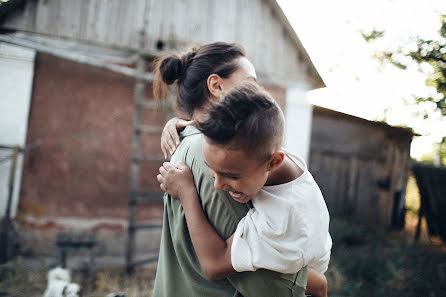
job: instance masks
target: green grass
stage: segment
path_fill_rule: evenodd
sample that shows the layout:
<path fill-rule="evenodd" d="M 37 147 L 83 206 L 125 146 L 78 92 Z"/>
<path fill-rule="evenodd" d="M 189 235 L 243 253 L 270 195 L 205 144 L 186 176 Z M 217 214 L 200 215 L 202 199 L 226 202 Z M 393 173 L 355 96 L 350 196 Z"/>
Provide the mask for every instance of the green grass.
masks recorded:
<path fill-rule="evenodd" d="M 436 296 L 441 297 L 446 296 L 446 246 L 438 242 L 435 244 L 428 241 L 417 243 L 413 242 L 412 234 L 405 231 L 377 234 L 371 229 L 349 222 L 333 218 L 331 225 L 331 232 L 333 239 L 333 245 L 331 263 L 327 276 L 329 283 L 329 296 L 359 296 L 366 297 L 401 296 L 410 297 L 427 296 L 431 297 Z"/>

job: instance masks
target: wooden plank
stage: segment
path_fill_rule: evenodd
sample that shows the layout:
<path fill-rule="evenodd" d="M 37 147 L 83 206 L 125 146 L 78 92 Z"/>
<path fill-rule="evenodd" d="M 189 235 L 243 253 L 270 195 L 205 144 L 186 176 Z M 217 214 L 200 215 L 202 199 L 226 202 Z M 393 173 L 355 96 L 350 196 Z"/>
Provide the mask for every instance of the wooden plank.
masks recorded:
<path fill-rule="evenodd" d="M 355 156 L 351 156 L 349 162 L 348 178 L 347 189 L 346 211 L 348 215 L 352 215 L 355 211 L 359 192 L 358 190 L 359 178 L 359 159 Z"/>
<path fill-rule="evenodd" d="M 27 4 L 25 11 L 20 18 L 8 20 L 8 25 L 18 28 L 47 35 L 86 41 L 111 48 L 116 47 L 136 50 L 138 46 L 137 31 L 143 28 L 147 29 L 146 50 L 155 51 L 157 41 L 161 40 L 172 45 L 176 45 L 178 50 L 192 43 L 207 43 L 217 41 L 240 42 L 248 49 L 248 55 L 259 72 L 277 85 L 287 85 L 288 82 L 302 80 L 311 81 L 296 57 L 299 50 L 295 40 L 291 36 L 273 1 L 253 0 L 239 1 L 235 0 L 221 1 L 193 0 L 186 1 L 126 0 L 48 0 L 44 1 L 28 1 L 36 6 Z M 28 17 L 35 15 L 35 18 Z"/>
<path fill-rule="evenodd" d="M 100 32 L 105 36 L 104 40 L 106 44 L 117 46 L 121 45 L 118 39 L 119 37 L 119 23 L 116 22 L 119 18 L 120 0 L 108 0 L 106 7 L 103 6 L 102 9 L 106 11 L 106 18 L 104 22 L 105 26 L 100 27 L 104 31 Z M 104 3 L 101 4 L 104 5 L 106 4 Z"/>
<path fill-rule="evenodd" d="M 64 0 L 59 0 L 58 11 L 57 9 L 58 25 L 57 24 L 58 31 L 58 35 L 65 38 L 67 37 L 75 39 L 80 39 L 80 31 L 81 27 L 80 24 L 83 23 L 84 17 L 81 15 L 82 11 L 82 1 Z"/>
<path fill-rule="evenodd" d="M 124 4 L 122 1 L 120 2 L 121 8 L 119 14 L 119 39 L 121 47 L 128 47 L 132 42 L 133 38 L 135 38 L 138 31 L 134 24 L 134 18 L 136 18 L 140 15 L 135 13 L 139 1 L 126 1 Z M 124 7 L 121 6 L 124 5 Z"/>
<path fill-rule="evenodd" d="M 155 76 L 151 73 L 147 73 L 142 76 L 139 75 L 134 69 L 127 67 L 109 63 L 105 63 L 95 58 L 92 58 L 88 56 L 54 48 L 35 42 L 32 42 L 25 40 L 16 39 L 10 36 L 6 35 L 0 35 L 0 41 L 2 41 L 13 44 L 29 48 L 58 57 L 69 60 L 74 62 L 86 64 L 116 72 L 127 76 L 134 77 L 143 81 L 152 81 Z"/>
<path fill-rule="evenodd" d="M 111 10 L 113 6 L 114 2 L 114 0 L 111 1 L 101 0 L 97 2 L 97 6 L 95 7 L 97 10 L 97 22 L 95 23 L 95 27 L 97 31 L 98 41 L 102 44 L 109 44 L 108 41 L 108 31 L 110 31 L 110 26 L 109 28 L 111 17 L 110 18 L 111 12 Z M 137 43 L 133 46 L 137 47 Z"/>
<path fill-rule="evenodd" d="M 357 208 L 356 215 L 359 221 L 366 224 L 372 224 L 376 223 L 377 214 L 376 201 L 376 178 L 374 172 L 374 168 L 373 162 L 367 161 L 360 161 L 360 169 L 359 176 Z"/>
<path fill-rule="evenodd" d="M 338 177 L 338 181 L 336 185 L 337 189 L 336 190 L 336 195 L 338 214 L 343 216 L 347 213 L 346 204 L 347 197 L 346 199 L 347 185 L 348 185 L 347 180 L 347 173 L 348 163 L 347 159 L 342 157 L 338 157 L 337 160 L 338 160 L 337 165 L 336 173 L 335 173 Z"/>
<path fill-rule="evenodd" d="M 51 3 L 48 2 L 50 1 L 38 1 L 37 4 L 36 20 L 34 33 L 35 32 L 40 33 L 45 33 L 49 34 L 51 32 L 46 32 L 49 19 L 50 7 Z"/>
<path fill-rule="evenodd" d="M 80 9 L 81 10 L 80 15 L 81 15 L 78 34 L 78 39 L 82 40 L 86 40 L 86 38 L 85 37 L 88 29 L 88 25 L 89 13 L 90 12 L 89 7 L 89 2 L 91 1 L 79 1 L 81 6 Z"/>

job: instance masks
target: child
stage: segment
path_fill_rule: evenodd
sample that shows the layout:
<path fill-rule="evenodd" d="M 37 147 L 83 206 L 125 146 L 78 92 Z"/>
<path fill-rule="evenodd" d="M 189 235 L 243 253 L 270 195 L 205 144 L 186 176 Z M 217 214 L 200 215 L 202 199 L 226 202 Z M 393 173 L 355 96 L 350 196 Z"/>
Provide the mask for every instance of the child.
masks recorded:
<path fill-rule="evenodd" d="M 215 179 L 214 188 L 227 191 L 234 200 L 247 204 L 250 200 L 254 206 L 240 222 L 234 234 L 225 241 L 214 230 L 205 217 L 194 183 L 191 171 L 183 164 L 174 165 L 169 163 L 164 163 L 158 176 L 161 188 L 172 196 L 179 199 L 183 207 L 191 239 L 203 270 L 210 279 L 222 279 L 235 272 L 252 271 L 262 268 L 285 273 L 294 273 L 307 265 L 322 274 L 328 267 L 332 242 L 328 231 L 329 215 L 321 192 L 302 160 L 281 148 L 284 131 L 284 117 L 279 107 L 267 92 L 262 90 L 255 83 L 244 83 L 228 92 L 219 103 L 210 108 L 208 119 L 198 124 L 198 129 L 204 134 L 203 153 L 211 174 Z M 313 295 L 326 296 L 326 292 L 318 292 Z M 309 277 L 308 287 L 313 287 Z"/>

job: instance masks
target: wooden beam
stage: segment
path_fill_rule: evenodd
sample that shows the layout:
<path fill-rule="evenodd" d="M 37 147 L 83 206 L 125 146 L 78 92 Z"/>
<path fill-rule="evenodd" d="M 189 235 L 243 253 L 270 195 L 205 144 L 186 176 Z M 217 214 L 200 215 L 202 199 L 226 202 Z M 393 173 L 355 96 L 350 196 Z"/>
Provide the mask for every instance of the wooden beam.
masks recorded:
<path fill-rule="evenodd" d="M 0 35 L 0 40 L 7 43 L 32 49 L 37 51 L 75 62 L 90 65 L 95 67 L 112 71 L 120 74 L 138 79 L 145 81 L 153 81 L 154 77 L 153 73 L 144 72 L 146 73 L 140 74 L 136 70 L 129 67 L 117 65 L 109 63 L 104 62 L 96 58 L 66 50 L 54 48 L 47 45 L 36 42 L 32 42 L 27 40 L 18 39 L 7 35 Z"/>

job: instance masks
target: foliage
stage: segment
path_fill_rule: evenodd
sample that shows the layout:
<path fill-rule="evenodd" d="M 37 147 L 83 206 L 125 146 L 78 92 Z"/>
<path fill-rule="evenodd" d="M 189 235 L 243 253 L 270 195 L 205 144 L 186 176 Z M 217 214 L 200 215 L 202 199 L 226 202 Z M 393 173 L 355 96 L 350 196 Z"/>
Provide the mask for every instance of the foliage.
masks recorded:
<path fill-rule="evenodd" d="M 441 25 L 438 34 L 438 38 L 433 40 L 429 40 L 417 37 L 413 46 L 409 44 L 402 46 L 395 51 L 376 52 L 375 57 L 384 62 L 388 62 L 401 69 L 405 70 L 412 64 L 418 65 L 419 70 L 427 75 L 426 85 L 433 88 L 435 90 L 433 95 L 422 97 L 413 95 L 415 104 L 422 106 L 427 106 L 424 104 L 432 104 L 436 110 L 440 113 L 444 120 L 446 117 L 446 15 L 440 15 Z M 446 137 L 443 138 L 432 156 L 424 156 L 424 162 L 446 164 Z M 371 42 L 384 36 L 385 32 L 373 30 L 367 33 L 361 32 L 362 36 L 367 42 Z M 421 111 L 422 114 L 425 119 L 429 117 L 428 111 Z"/>
<path fill-rule="evenodd" d="M 364 39 L 368 42 L 370 42 L 382 37 L 383 37 L 385 32 L 383 31 L 378 31 L 374 29 L 372 31 L 368 32 L 361 31 L 361 34 Z"/>
<path fill-rule="evenodd" d="M 446 137 L 443 137 L 441 141 L 441 142 L 436 144 L 436 148 L 432 152 L 422 155 L 418 161 L 425 164 L 434 165 L 441 165 L 445 166 L 446 164 Z"/>
<path fill-rule="evenodd" d="M 420 66 L 419 70 L 425 72 L 426 65 L 431 66 L 427 74 L 426 85 L 435 88 L 436 94 L 432 96 L 422 97 L 415 97 L 416 104 L 420 104 L 426 102 L 433 103 L 442 116 L 446 117 L 446 15 L 440 16 L 441 26 L 438 32 L 438 38 L 434 40 L 427 40 L 417 36 L 415 43 L 415 49 L 410 48 L 409 46 L 401 47 L 394 52 L 385 51 L 376 53 L 376 57 L 383 61 L 387 61 L 399 68 L 405 70 L 409 65 L 414 62 Z M 368 33 L 361 32 L 363 37 L 368 43 L 384 36 L 384 32 L 374 30 Z M 423 116 L 426 118 L 429 116 L 427 113 Z"/>

